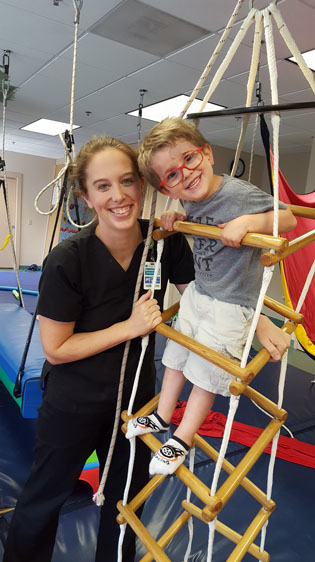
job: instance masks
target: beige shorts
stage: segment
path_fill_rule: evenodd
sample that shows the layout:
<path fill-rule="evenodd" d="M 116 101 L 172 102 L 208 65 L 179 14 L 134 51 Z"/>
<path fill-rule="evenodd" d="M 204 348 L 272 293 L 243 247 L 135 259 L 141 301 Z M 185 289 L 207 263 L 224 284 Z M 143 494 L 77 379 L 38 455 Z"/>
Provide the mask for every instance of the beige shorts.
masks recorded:
<path fill-rule="evenodd" d="M 231 358 L 241 359 L 244 346 L 246 342 L 251 322 L 255 309 L 239 305 L 223 302 L 201 294 L 195 289 L 195 282 L 191 282 L 181 298 L 179 314 L 175 325 L 175 329 L 212 349 Z M 183 371 L 185 377 L 192 383 L 208 391 L 230 397 L 229 386 L 234 378 L 227 372 L 173 341 L 168 339 L 161 363 L 167 367 Z"/>

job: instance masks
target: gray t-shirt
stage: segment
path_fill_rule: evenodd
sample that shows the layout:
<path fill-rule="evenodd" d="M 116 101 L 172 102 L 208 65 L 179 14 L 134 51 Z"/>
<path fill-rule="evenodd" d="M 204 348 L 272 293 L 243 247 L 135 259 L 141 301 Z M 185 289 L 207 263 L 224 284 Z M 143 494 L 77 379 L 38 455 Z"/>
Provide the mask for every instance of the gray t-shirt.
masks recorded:
<path fill-rule="evenodd" d="M 201 294 L 205 294 L 225 302 L 255 307 L 261 286 L 263 267 L 260 263 L 261 249 L 242 245 L 239 249 L 224 245 L 221 241 L 208 238 L 194 237 L 194 244 L 193 248 L 196 288 Z M 213 195 L 199 202 L 187 201 L 182 201 L 189 222 L 216 226 L 229 221 L 241 215 L 262 213 L 273 209 L 273 197 L 249 183 L 224 174 L 221 186 Z M 284 209 L 288 207 L 283 203 L 279 201 L 279 208 Z"/>

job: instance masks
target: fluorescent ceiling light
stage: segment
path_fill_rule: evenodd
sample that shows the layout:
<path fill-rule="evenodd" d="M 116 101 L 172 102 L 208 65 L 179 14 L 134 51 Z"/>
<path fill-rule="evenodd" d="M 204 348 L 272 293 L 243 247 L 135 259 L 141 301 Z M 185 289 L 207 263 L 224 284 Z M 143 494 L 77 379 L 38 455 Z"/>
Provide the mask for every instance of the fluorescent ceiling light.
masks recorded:
<path fill-rule="evenodd" d="M 58 135 L 57 134 L 65 132 L 66 129 L 69 130 L 71 126 L 67 123 L 64 123 L 57 121 L 46 119 L 41 119 L 21 128 L 23 130 L 25 130 L 39 133 L 54 136 Z M 80 127 L 76 125 L 73 125 L 73 130 Z"/>
<path fill-rule="evenodd" d="M 187 95 L 180 95 L 146 107 L 142 108 L 142 117 L 154 121 L 159 122 L 167 117 L 178 117 L 189 98 Z M 199 112 L 203 100 L 195 99 L 190 106 L 188 113 L 192 113 Z M 207 103 L 203 111 L 214 111 L 225 107 L 216 104 Z M 139 115 L 139 109 L 128 113 L 130 115 L 138 117 Z"/>
<path fill-rule="evenodd" d="M 315 71 L 315 49 L 312 49 L 312 50 L 301 53 L 307 65 L 311 70 Z M 288 60 L 296 63 L 297 62 L 295 58 L 296 57 L 289 57 Z"/>

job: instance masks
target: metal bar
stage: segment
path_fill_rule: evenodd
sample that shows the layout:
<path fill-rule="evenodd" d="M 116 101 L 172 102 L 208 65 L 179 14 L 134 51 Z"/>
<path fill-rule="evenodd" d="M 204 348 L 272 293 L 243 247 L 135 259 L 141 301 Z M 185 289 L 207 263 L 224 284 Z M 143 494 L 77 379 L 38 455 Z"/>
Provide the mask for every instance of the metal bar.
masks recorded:
<path fill-rule="evenodd" d="M 306 109 L 315 109 L 315 102 L 309 101 L 311 102 L 297 102 L 289 104 L 281 104 L 269 105 L 257 106 L 243 107 L 227 108 L 220 110 L 203 112 L 201 113 L 191 113 L 187 115 L 187 119 L 198 119 L 225 116 L 241 115 L 257 113 L 261 114 L 271 112 L 284 111 Z"/>

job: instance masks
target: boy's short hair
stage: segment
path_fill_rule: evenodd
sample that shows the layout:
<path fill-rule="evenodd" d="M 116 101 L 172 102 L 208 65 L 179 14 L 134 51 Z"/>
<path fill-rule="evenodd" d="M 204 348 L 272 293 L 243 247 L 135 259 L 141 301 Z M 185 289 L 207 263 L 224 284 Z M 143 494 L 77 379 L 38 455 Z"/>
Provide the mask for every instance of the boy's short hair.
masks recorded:
<path fill-rule="evenodd" d="M 185 140 L 189 141 L 197 147 L 209 144 L 205 138 L 194 123 L 190 122 L 179 117 L 174 118 L 166 118 L 152 128 L 152 129 L 146 136 L 140 146 L 138 153 L 138 162 L 140 171 L 146 181 L 154 187 L 159 189 L 160 179 L 151 167 L 151 158 L 155 152 L 167 146 L 174 145 L 179 140 Z"/>

